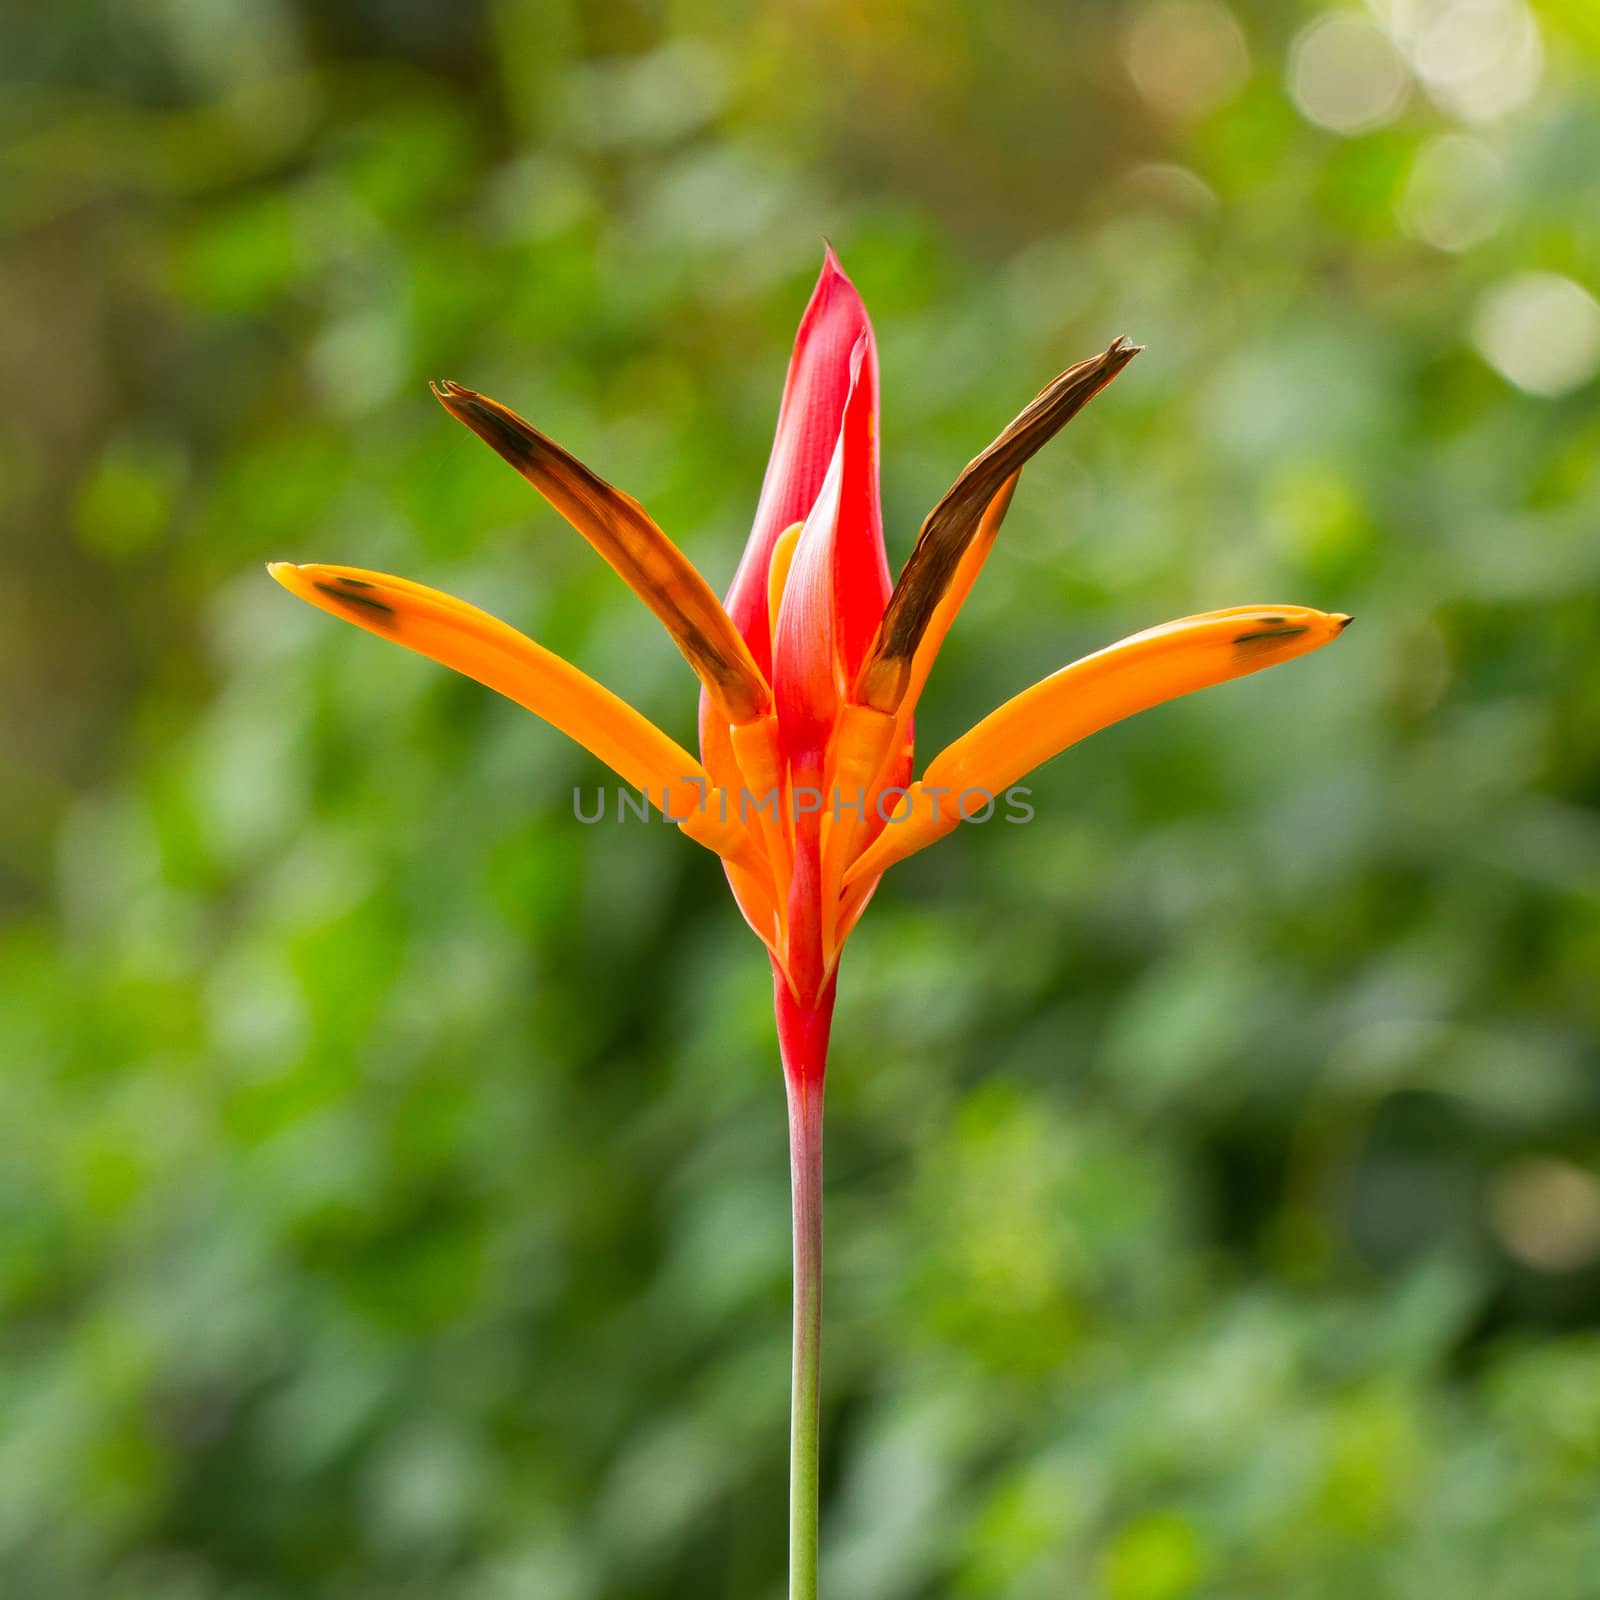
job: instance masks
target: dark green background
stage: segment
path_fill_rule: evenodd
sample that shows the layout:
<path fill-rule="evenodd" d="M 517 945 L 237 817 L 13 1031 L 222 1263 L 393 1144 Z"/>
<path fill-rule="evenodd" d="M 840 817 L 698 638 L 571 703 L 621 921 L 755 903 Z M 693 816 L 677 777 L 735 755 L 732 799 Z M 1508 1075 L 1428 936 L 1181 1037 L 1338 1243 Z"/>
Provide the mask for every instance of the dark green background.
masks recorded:
<path fill-rule="evenodd" d="M 931 682 L 919 728 L 926 754 L 1037 676 L 1134 628 L 1215 605 L 1294 600 L 1360 615 L 1339 647 L 1097 736 L 1037 777 L 1031 826 L 973 828 L 891 874 L 847 951 L 830 1082 L 824 1583 L 829 1600 L 1588 1598 L 1600 1580 L 1600 982 L 1600 432 L 1593 383 L 1525 393 L 1473 347 L 1498 285 L 1538 271 L 1600 291 L 1600 13 L 1543 0 L 1538 92 L 1480 126 L 1415 83 L 1392 120 L 1346 137 L 1308 121 L 1291 91 L 1310 4 L 1183 9 L 944 0 L 629 3 L 85 0 L 0 12 L 0 795 L 0 1592 L 15 1600 L 772 1600 L 782 1592 L 788 1312 L 785 1136 L 764 963 L 709 856 L 661 826 L 579 827 L 570 792 L 603 776 L 591 760 L 505 701 L 294 602 L 261 571 L 272 557 L 375 565 L 457 592 L 515 621 L 692 740 L 694 684 L 650 617 L 530 490 L 428 398 L 425 379 L 451 376 L 511 403 L 645 503 L 721 589 L 749 529 L 794 324 L 829 235 L 871 306 L 882 346 L 885 509 L 894 562 L 956 470 L 1057 370 L 1125 331 L 1150 349 L 1027 473 L 998 549 Z M 1463 250 L 1416 238 L 1417 169 L 1447 134 L 1499 180 L 1499 225 Z"/>

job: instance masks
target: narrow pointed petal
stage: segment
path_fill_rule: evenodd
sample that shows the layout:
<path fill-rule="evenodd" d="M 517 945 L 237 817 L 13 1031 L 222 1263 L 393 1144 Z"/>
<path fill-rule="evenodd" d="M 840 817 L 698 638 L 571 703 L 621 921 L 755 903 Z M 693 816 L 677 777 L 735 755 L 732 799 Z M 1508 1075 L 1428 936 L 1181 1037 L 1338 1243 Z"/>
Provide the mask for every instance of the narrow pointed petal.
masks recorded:
<path fill-rule="evenodd" d="M 904 807 L 904 818 L 892 821 L 850 869 L 847 883 L 870 877 L 952 831 L 961 821 L 962 796 L 977 793 L 997 799 L 1024 775 L 1093 732 L 1165 701 L 1312 652 L 1337 638 L 1351 618 L 1296 606 L 1240 607 L 1188 617 L 1136 634 L 1066 667 L 1008 701 L 934 758 Z M 979 809 L 981 801 L 971 798 L 968 809 Z"/>
<path fill-rule="evenodd" d="M 772 624 L 768 609 L 768 581 L 774 544 L 786 528 L 807 518 L 820 491 L 833 455 L 852 382 L 852 355 L 863 332 L 870 334 L 870 323 L 860 297 L 829 246 L 814 292 L 801 320 L 786 379 L 774 443 L 750 537 L 726 600 L 727 611 L 770 681 Z M 880 563 L 885 593 L 889 575 L 880 528 L 875 549 L 862 553 L 862 564 Z"/>
<path fill-rule="evenodd" d="M 912 656 L 908 681 L 898 710 L 901 717 L 915 707 L 950 628 L 965 602 L 994 544 L 1021 475 L 1020 470 L 1006 479 L 981 516 L 974 537 L 963 552 L 946 590 L 933 609 L 927 626 Z"/>
<path fill-rule="evenodd" d="M 505 623 L 463 601 L 402 578 L 362 569 L 320 564 L 300 565 L 278 562 L 267 569 L 281 585 L 307 602 L 464 674 L 525 707 L 574 739 L 676 820 L 694 814 L 683 830 L 716 852 L 754 867 L 761 864 L 741 839 L 742 829 L 721 825 L 714 791 L 707 807 L 707 777 L 698 761 L 633 707 L 575 667 Z"/>
<path fill-rule="evenodd" d="M 765 675 L 705 579 L 633 498 L 616 489 L 506 406 L 448 381 L 432 388 L 445 408 L 511 464 L 597 551 L 656 614 L 702 682 L 709 697 L 730 722 L 765 713 L 771 703 Z"/>
<path fill-rule="evenodd" d="M 855 685 L 855 699 L 883 711 L 895 711 L 907 692 L 912 676 L 912 663 L 942 598 L 949 590 L 965 554 L 982 529 L 986 513 L 1021 467 L 1141 351 L 1119 337 L 1103 353 L 1073 366 L 1053 380 L 984 452 L 972 460 L 924 521 L 911 555 L 896 582 L 871 651 Z"/>

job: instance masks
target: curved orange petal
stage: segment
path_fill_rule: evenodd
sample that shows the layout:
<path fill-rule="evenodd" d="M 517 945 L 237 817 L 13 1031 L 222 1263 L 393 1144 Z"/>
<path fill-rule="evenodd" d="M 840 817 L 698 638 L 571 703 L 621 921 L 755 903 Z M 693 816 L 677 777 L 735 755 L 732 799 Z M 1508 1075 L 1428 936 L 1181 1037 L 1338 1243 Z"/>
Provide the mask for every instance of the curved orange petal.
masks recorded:
<path fill-rule="evenodd" d="M 753 870 L 765 863 L 736 819 L 721 819 L 722 803 L 697 760 L 632 706 L 566 661 L 502 621 L 452 596 L 391 575 L 341 565 L 270 563 L 268 571 L 286 589 L 319 608 L 454 669 L 517 702 L 581 744 L 677 822 L 686 834 L 721 855 Z"/>
<path fill-rule="evenodd" d="M 1311 652 L 1338 637 L 1351 618 L 1296 606 L 1252 606 L 1207 613 L 1174 621 L 1132 636 L 1069 665 L 1005 703 L 935 757 L 891 824 L 851 867 L 846 884 L 872 876 L 954 830 L 961 820 L 962 796 L 997 797 L 1028 772 L 1095 731 L 1168 700 Z"/>

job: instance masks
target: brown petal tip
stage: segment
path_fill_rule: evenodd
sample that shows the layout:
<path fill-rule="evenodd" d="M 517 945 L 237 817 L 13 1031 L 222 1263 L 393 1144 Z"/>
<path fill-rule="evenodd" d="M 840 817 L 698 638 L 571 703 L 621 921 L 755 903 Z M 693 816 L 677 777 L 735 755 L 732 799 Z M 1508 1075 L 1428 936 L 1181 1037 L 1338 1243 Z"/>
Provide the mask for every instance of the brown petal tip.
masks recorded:
<path fill-rule="evenodd" d="M 479 393 L 452 380 L 429 380 L 429 388 L 433 395 L 451 414 L 460 418 L 462 410 L 473 402 L 482 402 L 483 398 Z"/>
<path fill-rule="evenodd" d="M 1119 335 L 1099 354 L 1073 365 L 1053 378 L 987 448 L 970 462 L 925 520 L 911 554 L 891 594 L 872 650 L 858 677 L 855 691 L 862 702 L 886 711 L 895 709 L 910 680 L 909 664 L 964 553 L 979 533 L 985 513 L 1005 484 L 1051 439 L 1143 349 Z"/>

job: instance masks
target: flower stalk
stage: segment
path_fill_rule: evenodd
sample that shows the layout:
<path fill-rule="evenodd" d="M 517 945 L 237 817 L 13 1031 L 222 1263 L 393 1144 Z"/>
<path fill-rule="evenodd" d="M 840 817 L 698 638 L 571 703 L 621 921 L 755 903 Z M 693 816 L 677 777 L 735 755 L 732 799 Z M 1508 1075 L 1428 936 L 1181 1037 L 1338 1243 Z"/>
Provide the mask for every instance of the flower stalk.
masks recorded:
<path fill-rule="evenodd" d="M 820 1402 L 823 1246 L 823 1104 L 827 1045 L 835 994 L 832 981 L 813 1007 L 797 1001 L 781 973 L 775 973 L 775 1006 L 788 1105 L 793 1242 L 793 1327 L 790 1438 L 789 1532 L 789 1600 L 817 1600 L 820 1476 Z"/>

